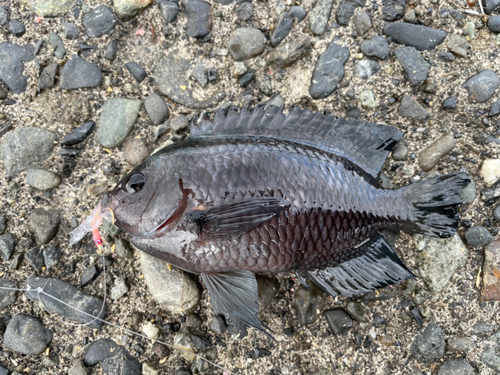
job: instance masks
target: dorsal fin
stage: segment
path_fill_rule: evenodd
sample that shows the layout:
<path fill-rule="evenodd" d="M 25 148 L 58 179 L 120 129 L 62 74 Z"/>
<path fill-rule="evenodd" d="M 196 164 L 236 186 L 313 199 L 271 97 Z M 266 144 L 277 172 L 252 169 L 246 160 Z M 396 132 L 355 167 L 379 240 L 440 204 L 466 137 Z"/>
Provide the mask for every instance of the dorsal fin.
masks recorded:
<path fill-rule="evenodd" d="M 227 111 L 217 111 L 214 120 L 202 120 L 200 124 L 191 126 L 191 137 L 218 137 L 236 135 L 245 135 L 264 136 L 288 140 L 316 147 L 344 156 L 377 179 L 377 177 L 389 153 L 403 135 L 397 128 L 385 125 L 352 119 L 339 118 L 319 112 L 315 113 L 295 107 L 287 114 L 283 114 L 280 108 L 273 106 L 258 106 L 251 110 L 246 108 L 232 107 Z"/>

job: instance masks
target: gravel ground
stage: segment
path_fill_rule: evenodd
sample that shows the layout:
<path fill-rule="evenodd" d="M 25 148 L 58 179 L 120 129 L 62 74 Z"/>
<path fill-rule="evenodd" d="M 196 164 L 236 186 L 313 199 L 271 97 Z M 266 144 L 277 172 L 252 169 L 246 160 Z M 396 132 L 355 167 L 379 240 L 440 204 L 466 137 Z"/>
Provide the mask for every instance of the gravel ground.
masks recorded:
<path fill-rule="evenodd" d="M 139 332 L 148 320 L 161 330 L 158 338 L 172 344 L 175 335 L 200 335 L 208 338 L 214 347 L 199 351 L 230 372 L 246 374 L 451 374 L 500 374 L 500 357 L 494 365 L 483 357 L 498 330 L 499 303 L 482 299 L 483 246 L 497 237 L 500 214 L 493 215 L 495 199 L 483 202 L 478 193 L 487 187 L 480 173 L 484 159 L 499 159 L 499 116 L 487 116 L 499 96 L 497 81 L 500 42 L 494 25 L 499 9 L 492 12 L 488 26 L 479 15 L 453 12 L 468 9 L 463 1 L 407 0 L 405 19 L 449 33 L 444 41 L 433 50 L 408 50 L 410 61 L 401 61 L 400 45 L 391 42 L 387 59 L 375 59 L 380 68 L 371 78 L 361 79 L 354 66 L 364 58 L 360 43 L 382 33 L 388 22 L 383 17 L 384 1 L 370 1 L 355 10 L 367 12 L 371 25 L 362 37 L 357 34 L 366 27 L 366 16 L 356 14 L 345 27 L 337 25 L 336 10 L 350 1 L 335 1 L 324 34 L 316 23 L 326 11 L 310 13 L 314 1 L 253 2 L 253 15 L 245 22 L 239 3 L 224 5 L 211 2 L 208 16 L 199 4 L 182 6 L 176 19 L 167 24 L 155 2 L 130 20 L 117 19 L 112 31 L 99 37 L 88 37 L 82 19 L 101 4 L 113 9 L 111 0 L 51 1 L 59 4 L 70 3 L 69 11 L 63 16 L 38 18 L 23 2 L 4 0 L 0 4 L 11 8 L 0 13 L 0 48 L 4 42 L 35 46 L 40 39 L 47 39 L 35 57 L 24 64 L 27 88 L 14 94 L 22 80 L 5 54 L 0 53 L 0 80 L 13 87 L 0 83 L 0 142 L 7 143 L 9 135 L 25 126 L 54 132 L 15 138 L 10 148 L 1 150 L 5 169 L 0 167 L 0 206 L 7 225 L 2 231 L 14 235 L 14 250 L 5 236 L 0 245 L 5 260 L 0 264 L 1 275 L 23 289 L 29 276 L 57 278 L 75 286 L 88 295 L 103 297 L 105 283 L 108 289 L 125 281 L 126 288 L 117 288 L 113 299 L 107 298 L 107 321 Z M 417 239 L 406 233 L 397 235 L 395 248 L 407 265 L 422 277 L 353 300 L 304 291 L 292 274 L 269 276 L 280 284 L 276 294 L 269 291 L 271 302 L 260 317 L 273 330 L 277 343 L 251 329 L 243 339 L 236 339 L 229 333 L 216 333 L 211 327 L 214 318 L 206 292 L 196 277 L 191 278 L 204 293 L 192 311 L 203 323 L 192 323 L 193 315 L 174 314 L 155 300 L 147 288 L 138 249 L 130 259 L 117 251 L 106 257 L 107 269 L 80 288 L 82 273 L 95 265 L 102 270 L 102 262 L 90 243 L 70 247 L 68 234 L 97 204 L 99 197 L 151 151 L 166 143 L 185 138 L 183 122 L 198 118 L 202 112 L 231 104 L 252 106 L 271 100 L 289 111 L 293 106 L 397 126 L 403 132 L 407 147 L 388 159 L 384 167 L 383 186 L 402 187 L 429 175 L 464 170 L 475 182 L 476 190 L 469 192 L 469 203 L 462 206 L 462 222 L 458 233 L 467 247 L 464 258 L 450 271 L 433 268 L 430 273 L 449 272 L 450 281 L 442 291 L 431 293 L 431 283 L 420 271 L 430 265 L 418 257 Z M 5 339 L 0 354 L 0 364 L 10 371 L 33 374 L 65 374 L 106 373 L 105 363 L 88 369 L 77 368 L 92 342 L 107 338 L 123 346 L 131 359 L 124 367 L 136 375 L 135 358 L 144 363 L 143 374 L 190 374 L 201 369 L 176 351 L 155 354 L 151 340 L 133 337 L 113 326 L 94 329 L 66 324 L 22 293 L 14 301 L 2 302 L 3 323 L 8 326 L 18 313 L 37 317 L 54 334 L 51 342 L 38 345 L 29 355 Z M 336 35 L 336 43 L 349 51 L 344 77 L 331 78 L 339 87 L 324 99 L 312 99 L 309 91 L 317 60 Z M 246 69 L 255 69 L 255 78 L 243 89 L 234 71 L 238 67 L 228 46 L 233 30 L 248 26 L 260 30 L 267 41 L 260 52 L 257 40 L 244 39 L 243 46 L 257 49 L 256 56 L 245 61 Z M 169 108 L 170 118 L 155 125 L 144 107 L 131 102 L 113 111 L 107 133 L 100 113 L 109 110 L 108 99 L 121 97 L 143 101 L 151 95 L 159 93 Z M 311 49 L 285 69 L 265 66 L 272 51 L 289 42 L 310 38 Z M 65 135 L 87 121 L 95 121 L 100 129 L 76 146 L 80 154 L 71 157 L 61 143 Z M 309 14 L 301 23 L 294 19 L 290 32 L 276 48 L 271 47 L 278 21 L 294 5 L 299 5 Z M 193 68 L 199 58 L 203 67 L 197 81 L 182 69 L 168 73 L 154 71 L 168 55 Z M 39 90 L 40 72 L 54 62 L 59 68 L 55 86 Z M 63 66 L 77 54 L 102 72 L 102 79 L 91 66 L 80 66 L 64 78 Z M 488 69 L 496 73 L 468 89 L 461 87 L 471 77 Z M 55 266 L 39 255 L 57 246 L 63 253 Z M 27 32 L 18 37 L 13 25 L 2 24 L 2 14 L 23 24 Z M 27 169 L 34 166 L 56 173 L 35 178 L 27 176 Z M 470 350 L 453 350 L 453 339 L 463 336 L 471 345 Z M 322 312 L 340 308 L 350 312 L 329 321 Z M 442 259 L 452 252 L 451 241 L 436 245 Z M 108 43 L 118 41 L 116 59 L 105 58 Z M 65 22 L 76 25 L 78 37 L 63 36 Z M 214 69 L 216 76 L 203 87 L 198 81 L 204 81 L 203 69 Z M 113 119 L 132 128 L 120 138 Z M 18 149 L 28 149 L 20 162 L 7 158 Z M 36 220 L 34 209 L 60 210 Z M 140 82 L 142 72 L 125 66 L 130 62 L 138 63 L 148 76 Z M 486 233 L 463 235 L 469 227 L 484 227 Z M 66 53 L 62 54 L 57 39 L 49 34 L 60 34 Z M 458 57 L 446 63 L 443 53 L 451 51 Z M 203 373 L 222 374 L 222 370 L 208 366 Z M 106 235 L 110 246 L 122 235 Z M 86 88 L 65 90 L 60 87 L 73 84 Z M 213 25 L 207 37 L 203 35 L 209 20 Z M 360 315 L 351 310 L 352 306 L 367 310 Z M 81 49 L 80 42 L 97 47 Z M 309 310 L 295 307 L 300 300 Z M 328 1 L 319 0 L 317 6 L 328 6 Z M 301 318 L 313 323 L 299 326 Z M 138 0 L 121 3 L 148 4 Z M 424 348 L 435 339 L 436 347 Z M 437 140 L 431 151 L 422 152 Z M 415 338 L 424 331 L 424 340 Z M 405 76 L 404 63 L 410 64 Z M 368 71 L 376 71 L 372 62 Z M 287 21 L 279 22 L 286 29 Z"/>

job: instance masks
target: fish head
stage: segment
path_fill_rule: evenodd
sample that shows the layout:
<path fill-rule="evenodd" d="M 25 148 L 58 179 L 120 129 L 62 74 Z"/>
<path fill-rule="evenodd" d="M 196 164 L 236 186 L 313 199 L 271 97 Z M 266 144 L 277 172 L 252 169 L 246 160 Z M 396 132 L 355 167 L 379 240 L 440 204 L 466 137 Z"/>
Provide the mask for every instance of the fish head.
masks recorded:
<path fill-rule="evenodd" d="M 105 194 L 101 202 L 101 208 L 103 212 L 110 209 L 113 213 L 116 226 L 128 233 L 130 237 L 138 237 L 157 236 L 161 233 L 171 230 L 179 211 L 183 211 L 183 192 L 179 185 L 179 179 L 167 168 L 158 168 L 157 163 L 149 163 L 145 162 L 135 168 L 110 191 Z"/>

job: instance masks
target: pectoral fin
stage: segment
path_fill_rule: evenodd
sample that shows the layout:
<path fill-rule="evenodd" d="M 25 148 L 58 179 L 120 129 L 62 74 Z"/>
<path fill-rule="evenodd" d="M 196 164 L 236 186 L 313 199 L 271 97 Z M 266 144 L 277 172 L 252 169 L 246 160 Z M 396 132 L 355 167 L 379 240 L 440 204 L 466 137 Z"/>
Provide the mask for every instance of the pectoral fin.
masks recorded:
<path fill-rule="evenodd" d="M 369 243 L 365 244 L 366 250 L 361 256 L 342 263 L 335 267 L 327 267 L 326 269 L 310 271 L 308 273 L 312 280 L 319 286 L 334 297 L 340 294 L 348 297 L 359 294 L 367 293 L 386 286 L 396 284 L 409 277 L 415 276 L 404 264 L 399 258 L 385 237 L 379 233 Z"/>
<path fill-rule="evenodd" d="M 188 219 L 197 225 L 201 234 L 205 239 L 211 236 L 235 235 L 244 233 L 252 229 L 278 215 L 286 208 L 290 206 L 290 202 L 280 198 L 274 197 L 256 197 L 245 199 L 237 200 L 204 210 L 195 210 L 188 214 Z"/>
<path fill-rule="evenodd" d="M 268 333 L 269 328 L 264 325 L 258 317 L 259 310 L 258 291 L 258 287 L 255 275 L 250 271 L 243 270 L 239 271 L 213 274 L 200 274 L 204 282 L 210 295 L 212 307 L 216 314 L 222 314 L 228 317 L 235 317 L 264 333 L 274 340 L 274 338 Z"/>

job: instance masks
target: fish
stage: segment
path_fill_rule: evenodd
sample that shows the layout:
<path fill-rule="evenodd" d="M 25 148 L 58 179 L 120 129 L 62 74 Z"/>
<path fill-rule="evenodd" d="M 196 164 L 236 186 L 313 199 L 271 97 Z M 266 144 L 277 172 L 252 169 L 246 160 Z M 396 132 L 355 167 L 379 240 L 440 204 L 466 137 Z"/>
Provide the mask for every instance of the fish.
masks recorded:
<path fill-rule="evenodd" d="M 404 263 L 381 232 L 382 229 L 400 229 L 446 239 L 454 235 L 459 225 L 460 191 L 471 182 L 464 172 L 432 177 L 396 190 L 385 190 L 379 186 L 378 175 L 392 149 L 403 138 L 403 133 L 395 127 L 294 108 L 287 115 L 278 107 L 258 106 L 252 109 L 233 107 L 202 116 L 201 121 L 191 123 L 189 138 L 161 149 L 135 168 L 110 191 L 105 193 L 98 207 L 86 221 L 86 227 L 71 241 L 76 242 L 89 228 L 94 231 L 101 221 L 100 216 L 113 214 L 114 225 L 123 230 L 137 248 L 157 258 L 200 276 L 208 291 L 214 312 L 232 319 L 238 319 L 272 337 L 269 329 L 259 318 L 258 290 L 255 273 L 279 273 L 293 271 L 306 287 L 308 278 L 332 296 L 354 296 L 395 284 L 415 275 Z"/>

